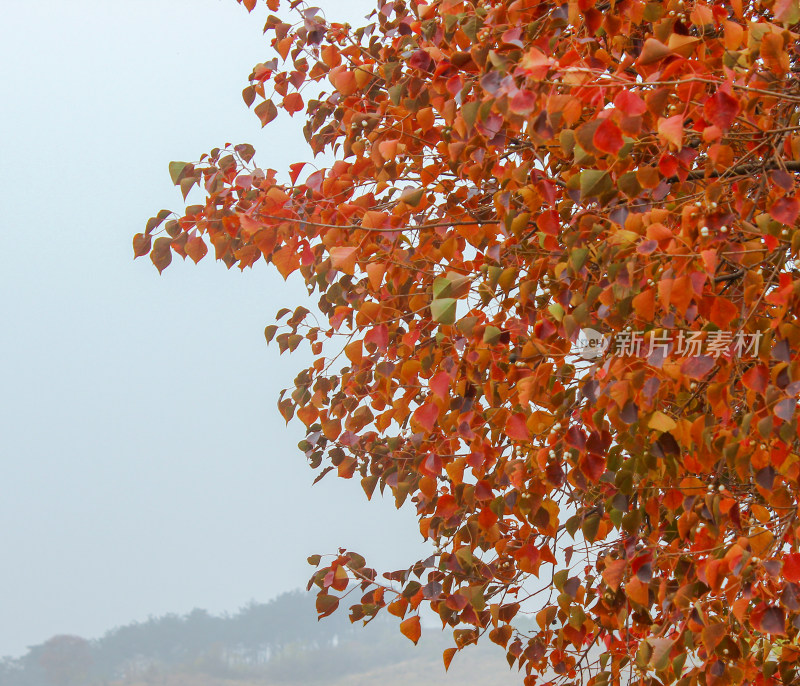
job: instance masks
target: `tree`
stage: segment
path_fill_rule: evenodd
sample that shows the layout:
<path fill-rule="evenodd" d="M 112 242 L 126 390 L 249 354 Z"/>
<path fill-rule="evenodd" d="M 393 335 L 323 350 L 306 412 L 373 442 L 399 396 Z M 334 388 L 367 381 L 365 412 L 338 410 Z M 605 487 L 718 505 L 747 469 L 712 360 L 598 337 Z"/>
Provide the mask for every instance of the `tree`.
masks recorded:
<path fill-rule="evenodd" d="M 77 636 L 67 635 L 59 635 L 53 637 L 37 648 L 39 665 L 44 669 L 48 682 L 60 686 L 69 686 L 73 684 L 86 683 L 88 674 L 93 662 L 90 645 L 87 640 Z"/>
<path fill-rule="evenodd" d="M 286 352 L 308 343 L 316 359 L 278 405 L 287 422 L 295 415 L 308 429 L 301 447 L 314 468 L 359 480 L 368 498 L 376 487 L 414 505 L 433 556 L 381 577 L 355 552 L 314 558 L 319 615 L 326 616 L 349 594 L 351 620 L 369 620 L 384 608 L 401 618 L 400 630 L 417 642 L 420 609 L 429 605 L 454 632 L 455 645 L 443 659 L 484 636 L 505 648 L 510 664 L 524 671 L 525 683 L 763 684 L 796 683 L 800 613 L 797 395 L 800 390 L 800 281 L 793 262 L 800 248 L 796 187 L 800 161 L 799 1 L 548 0 L 383 0 L 363 29 L 334 22 L 297 2 L 265 20 L 275 57 L 255 66 L 242 96 L 266 126 L 281 110 L 302 120 L 311 151 L 335 156 L 328 169 L 293 164 L 284 183 L 276 170 L 256 168 L 250 144 L 215 149 L 196 164 L 171 162 L 172 181 L 186 194 L 197 184 L 207 197 L 174 219 L 163 210 L 133 242 L 162 271 L 175 253 L 198 262 L 212 245 L 218 260 L 245 269 L 263 258 L 287 278 L 296 271 L 319 298 L 322 324 L 300 306 L 265 331 Z M 519 611 L 534 613 L 533 630 L 514 629 Z"/>

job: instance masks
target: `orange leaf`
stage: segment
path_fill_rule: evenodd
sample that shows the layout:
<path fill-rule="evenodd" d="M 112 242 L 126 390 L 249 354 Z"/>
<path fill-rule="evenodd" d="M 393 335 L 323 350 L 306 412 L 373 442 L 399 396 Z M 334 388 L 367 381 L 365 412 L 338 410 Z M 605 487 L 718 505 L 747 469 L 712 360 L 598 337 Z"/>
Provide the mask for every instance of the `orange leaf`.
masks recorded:
<path fill-rule="evenodd" d="M 648 38 L 645 42 L 640 55 L 637 61 L 640 65 L 648 65 L 656 62 L 673 53 L 668 46 L 653 38 Z"/>
<path fill-rule="evenodd" d="M 737 317 L 739 313 L 739 309 L 730 301 L 725 298 L 720 297 L 716 297 L 713 301 L 709 317 L 713 323 L 717 325 L 719 328 L 724 330 L 730 325 L 731 321 Z"/>
<path fill-rule="evenodd" d="M 289 93 L 284 99 L 283 104 L 283 108 L 292 115 L 297 112 L 303 109 L 304 105 L 302 97 L 299 93 Z"/>
<path fill-rule="evenodd" d="M 369 279 L 370 285 L 375 291 L 379 291 L 387 268 L 385 264 L 380 262 L 370 262 L 366 267 L 366 271 Z"/>
<path fill-rule="evenodd" d="M 344 247 L 338 246 L 330 248 L 330 255 L 332 267 L 352 276 L 354 274 L 357 255 L 357 248 L 349 246 Z"/>
<path fill-rule="evenodd" d="M 187 255 L 197 264 L 208 252 L 208 247 L 201 237 L 195 236 L 187 241 L 184 249 Z"/>
<path fill-rule="evenodd" d="M 655 314 L 655 293 L 653 289 L 649 289 L 636 295 L 632 302 L 635 311 L 639 317 L 646 321 L 653 321 Z"/>
<path fill-rule="evenodd" d="M 362 341 L 359 339 L 348 344 L 344 349 L 345 354 L 353 364 L 357 364 L 361 362 L 362 356 Z"/>
<path fill-rule="evenodd" d="M 631 601 L 645 607 L 649 607 L 649 585 L 644 583 L 637 578 L 639 577 L 632 577 L 625 587 L 626 594 Z"/>
<path fill-rule="evenodd" d="M 623 577 L 624 571 L 627 565 L 626 560 L 614 560 L 603 570 L 602 577 L 605 582 L 611 589 L 615 591 L 618 589 Z"/>
<path fill-rule="evenodd" d="M 671 144 L 680 151 L 682 147 L 683 129 L 683 125 L 684 119 L 682 113 L 668 118 L 659 117 L 658 122 L 658 132 L 661 138 Z"/>
<path fill-rule="evenodd" d="M 702 631 L 702 640 L 705 645 L 707 653 L 709 654 L 713 653 L 717 646 L 726 634 L 728 630 L 728 625 L 721 622 L 706 625 Z"/>
<path fill-rule="evenodd" d="M 135 235 L 133 240 L 134 256 L 139 257 L 145 255 L 150 251 L 151 245 L 151 237 L 140 233 Z"/>
<path fill-rule="evenodd" d="M 421 629 L 420 620 L 418 615 L 415 615 L 403 621 L 400 625 L 401 633 L 416 644 L 421 636 Z"/>

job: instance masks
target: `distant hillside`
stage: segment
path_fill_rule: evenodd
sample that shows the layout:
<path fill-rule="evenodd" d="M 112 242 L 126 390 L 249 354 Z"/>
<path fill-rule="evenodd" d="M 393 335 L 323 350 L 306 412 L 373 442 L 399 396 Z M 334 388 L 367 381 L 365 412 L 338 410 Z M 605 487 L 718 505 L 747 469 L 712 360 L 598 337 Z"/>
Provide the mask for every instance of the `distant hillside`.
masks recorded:
<path fill-rule="evenodd" d="M 523 679 L 508 669 L 502 649 L 492 645 L 466 649 L 454 661 L 448 674 L 444 671 L 441 653 L 452 644 L 449 634 L 434 629 L 423 631 L 423 639 L 417 648 L 399 634 L 394 617 L 379 618 L 366 627 L 351 625 L 343 612 L 317 622 L 313 595 L 297 592 L 285 594 L 266 604 L 251 604 L 234 615 L 215 617 L 200 609 L 183 616 L 169 615 L 113 629 L 93 642 L 76 636 L 57 636 L 40 645 L 31 647 L 24 657 L 0 662 L 0 686 L 300 686 L 356 686 L 419 683 L 433 686 L 457 683 L 461 686 L 519 685 Z"/>

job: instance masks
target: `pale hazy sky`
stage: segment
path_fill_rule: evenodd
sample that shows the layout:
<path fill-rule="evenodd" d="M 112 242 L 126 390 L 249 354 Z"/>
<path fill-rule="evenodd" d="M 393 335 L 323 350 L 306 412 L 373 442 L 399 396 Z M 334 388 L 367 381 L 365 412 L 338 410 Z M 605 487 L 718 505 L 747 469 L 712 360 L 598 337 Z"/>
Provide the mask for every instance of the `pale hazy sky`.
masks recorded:
<path fill-rule="evenodd" d="M 169 160 L 191 160 L 226 141 L 253 143 L 259 164 L 280 169 L 308 156 L 300 133 L 302 117 L 261 128 L 239 95 L 254 64 L 270 56 L 261 29 L 265 15 L 250 15 L 233 0 L 140 0 L 114 3 L 97 0 L 4 0 L 0 39 L 2 161 L 0 181 L 4 199 L 0 223 L 0 655 L 15 655 L 59 632 L 95 637 L 114 626 L 168 612 L 185 613 L 198 606 L 218 614 L 305 584 L 311 571 L 305 556 L 346 545 L 391 570 L 423 553 L 412 510 L 394 511 L 393 499 L 365 501 L 358 482 L 328 478 L 312 488 L 313 473 L 296 447 L 302 431 L 295 422 L 287 430 L 275 407 L 278 391 L 289 385 L 305 359 L 280 356 L 263 342 L 263 329 L 280 306 L 297 304 L 304 296 L 302 283 L 286 283 L 263 264 L 241 275 L 208 258 L 197 267 L 177 261 L 160 277 L 148 259 L 132 260 L 131 238 L 159 208 L 180 209 L 181 199 L 166 173 Z M 328 16 L 360 17 L 372 7 L 371 0 L 327 1 Z"/>

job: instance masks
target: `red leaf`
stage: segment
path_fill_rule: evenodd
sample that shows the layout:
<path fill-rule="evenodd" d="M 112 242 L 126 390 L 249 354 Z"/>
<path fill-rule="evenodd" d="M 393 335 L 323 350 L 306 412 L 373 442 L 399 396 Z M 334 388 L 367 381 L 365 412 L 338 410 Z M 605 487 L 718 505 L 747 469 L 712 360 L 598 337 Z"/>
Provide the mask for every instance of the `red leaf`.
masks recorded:
<path fill-rule="evenodd" d="M 284 109 L 291 114 L 293 114 L 303 109 L 304 105 L 302 97 L 299 93 L 290 93 L 284 98 L 283 105 Z"/>
<path fill-rule="evenodd" d="M 243 5 L 247 8 L 248 12 L 252 12 L 256 5 L 257 1 L 258 0 L 243 0 Z"/>
<path fill-rule="evenodd" d="M 427 51 L 423 49 L 418 49 L 413 53 L 408 62 L 411 67 L 424 71 L 428 70 L 429 66 L 431 62 L 431 58 Z"/>
<path fill-rule="evenodd" d="M 636 295 L 632 302 L 633 309 L 639 317 L 646 321 L 652 321 L 655 315 L 655 291 L 651 288 Z"/>
<path fill-rule="evenodd" d="M 486 507 L 481 510 L 479 514 L 478 519 L 479 524 L 482 528 L 487 529 L 491 528 L 499 519 L 496 513 L 494 513 L 490 508 Z"/>
<path fill-rule="evenodd" d="M 726 93 L 719 91 L 706 100 L 704 107 L 704 116 L 708 121 L 722 130 L 729 128 L 739 113 L 741 108 L 739 101 L 734 97 Z"/>
<path fill-rule="evenodd" d="M 511 45 L 521 48 L 524 47 L 524 44 L 520 38 L 521 36 L 521 28 L 515 27 L 516 28 L 509 29 L 504 32 L 501 38 L 502 42 Z"/>
<path fill-rule="evenodd" d="M 616 155 L 623 146 L 623 141 L 620 129 L 610 119 L 604 119 L 596 128 L 593 138 L 593 145 L 603 152 Z"/>
<path fill-rule="evenodd" d="M 796 198 L 786 196 L 773 203 L 769 211 L 770 216 L 774 219 L 786 225 L 794 225 L 800 213 L 800 203 Z"/>
<path fill-rule="evenodd" d="M 439 408 L 433 403 L 428 402 L 424 404 L 415 411 L 413 415 L 414 420 L 423 428 L 428 432 L 432 432 L 436 424 L 439 414 Z"/>
<path fill-rule="evenodd" d="M 526 543 L 513 555 L 517 561 L 517 565 L 522 572 L 538 574 L 540 563 L 540 553 L 539 549 L 530 543 Z"/>
<path fill-rule="evenodd" d="M 743 384 L 749 389 L 761 394 L 766 390 L 769 377 L 769 373 L 766 367 L 762 364 L 757 364 L 751 368 L 743 375 L 742 380 Z"/>
<path fill-rule="evenodd" d="M 292 184 L 296 184 L 300 173 L 302 169 L 306 164 L 305 162 L 300 162 L 289 165 L 290 172 L 289 174 Z"/>
<path fill-rule="evenodd" d="M 435 514 L 446 520 L 455 515 L 458 511 L 458 505 L 454 497 L 448 494 L 439 496 L 436 507 Z"/>
<path fill-rule="evenodd" d="M 400 625 L 401 633 L 416 644 L 421 636 L 421 629 L 419 616 L 415 615 L 403 621 Z"/>
<path fill-rule="evenodd" d="M 776 606 L 766 608 L 762 616 L 760 624 L 760 631 L 776 635 L 785 635 L 785 617 L 783 609 Z"/>
<path fill-rule="evenodd" d="M 784 556 L 783 561 L 783 577 L 788 581 L 796 583 L 800 581 L 800 553 L 789 553 Z"/>
<path fill-rule="evenodd" d="M 705 355 L 691 357 L 681 365 L 681 373 L 691 379 L 703 379 L 709 371 L 713 368 L 715 363 L 712 357 Z"/>
<path fill-rule="evenodd" d="M 447 373 L 442 371 L 436 374 L 429 382 L 429 386 L 434 395 L 441 399 L 443 399 L 447 397 L 449 393 L 451 382 L 451 378 Z"/>
<path fill-rule="evenodd" d="M 647 110 L 647 106 L 643 99 L 634 93 L 627 91 L 620 91 L 614 99 L 614 106 L 621 111 L 624 115 L 629 117 L 643 115 Z"/>
<path fill-rule="evenodd" d="M 521 59 L 519 65 L 519 69 L 526 75 L 536 79 L 544 79 L 553 63 L 553 60 L 537 49 L 532 47 Z"/>
<path fill-rule="evenodd" d="M 580 458 L 578 465 L 580 470 L 590 481 L 595 483 L 599 481 L 605 470 L 606 463 L 604 458 L 593 453 L 587 453 Z"/>
<path fill-rule="evenodd" d="M 526 115 L 530 113 L 534 108 L 536 104 L 536 96 L 531 91 L 525 90 L 520 90 L 512 97 L 510 104 L 510 108 L 513 113 Z"/>
<path fill-rule="evenodd" d="M 667 178 L 674 176 L 678 170 L 678 159 L 672 155 L 665 153 L 660 157 L 658 165 L 659 170 L 662 175 Z"/>
<path fill-rule="evenodd" d="M 525 441 L 530 440 L 531 436 L 524 417 L 521 413 L 511 414 L 506 423 L 505 432 L 507 436 L 513 440 L 520 441 Z"/>

